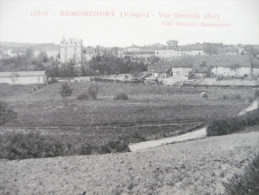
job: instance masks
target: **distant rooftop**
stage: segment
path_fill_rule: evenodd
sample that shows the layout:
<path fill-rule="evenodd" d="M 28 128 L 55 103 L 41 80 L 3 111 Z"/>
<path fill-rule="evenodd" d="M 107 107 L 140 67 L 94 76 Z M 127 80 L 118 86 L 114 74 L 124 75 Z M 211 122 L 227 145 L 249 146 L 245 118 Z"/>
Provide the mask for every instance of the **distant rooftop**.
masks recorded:
<path fill-rule="evenodd" d="M 82 39 L 72 38 L 65 39 L 63 36 L 61 43 L 61 44 L 74 45 L 82 45 L 83 43 Z"/>

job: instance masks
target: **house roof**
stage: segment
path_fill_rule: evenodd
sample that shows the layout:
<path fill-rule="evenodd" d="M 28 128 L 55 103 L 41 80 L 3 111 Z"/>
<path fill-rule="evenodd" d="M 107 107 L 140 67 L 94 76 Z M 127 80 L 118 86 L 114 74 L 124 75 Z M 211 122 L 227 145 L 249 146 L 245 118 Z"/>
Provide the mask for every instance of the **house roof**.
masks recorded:
<path fill-rule="evenodd" d="M 250 56 L 246 55 L 236 55 L 232 56 L 226 55 L 208 55 L 206 56 L 197 56 L 193 57 L 193 66 L 198 66 L 203 63 L 205 62 L 206 64 L 206 66 L 210 66 L 227 67 L 231 67 L 235 65 L 239 65 L 241 67 L 250 67 L 251 65 L 251 60 Z"/>
<path fill-rule="evenodd" d="M 164 73 L 168 71 L 172 66 L 172 64 L 168 63 L 154 63 L 156 64 L 152 64 L 148 66 L 148 70 L 153 70 L 155 72 L 160 73 Z"/>
<path fill-rule="evenodd" d="M 251 60 L 250 56 L 244 55 L 226 56 L 228 55 L 210 55 L 206 56 L 204 55 L 202 56 L 193 56 L 195 57 L 187 56 L 183 56 L 171 61 L 161 61 L 157 63 L 150 65 L 149 65 L 148 69 L 151 70 L 151 69 L 159 73 L 168 71 L 171 67 L 186 67 L 184 68 L 192 67 L 196 69 L 194 70 L 200 70 L 199 66 L 203 64 L 207 65 L 204 67 L 212 67 L 216 66 L 221 67 L 232 67 L 238 65 L 241 67 L 250 67 L 251 65 Z M 254 58 L 252 60 L 254 68 L 259 68 L 259 59 Z"/>
<path fill-rule="evenodd" d="M 45 75 L 45 71 L 17 71 L 13 72 L 0 72 L 0 77 L 9 77 L 18 76 L 16 77 L 23 76 L 41 76 Z"/>
<path fill-rule="evenodd" d="M 132 52 L 124 52 L 124 54 L 132 54 L 130 55 L 135 54 L 155 54 L 155 51 L 136 51 Z"/>
<path fill-rule="evenodd" d="M 253 64 L 253 68 L 258 68 L 259 70 L 259 59 L 257 58 L 255 58 L 252 60 Z"/>
<path fill-rule="evenodd" d="M 232 56 L 226 55 L 197 55 L 197 56 L 190 57 L 192 56 L 183 56 L 176 59 L 171 62 L 172 66 L 185 67 L 198 67 L 202 64 L 206 64 L 207 67 L 211 66 L 212 67 L 216 66 L 221 67 L 231 67 L 235 65 L 239 65 L 241 67 L 250 67 L 251 65 L 251 60 L 250 56 L 246 55 L 236 55 Z M 258 66 L 259 68 L 259 64 L 258 60 L 254 60 L 255 64 L 254 66 Z"/>

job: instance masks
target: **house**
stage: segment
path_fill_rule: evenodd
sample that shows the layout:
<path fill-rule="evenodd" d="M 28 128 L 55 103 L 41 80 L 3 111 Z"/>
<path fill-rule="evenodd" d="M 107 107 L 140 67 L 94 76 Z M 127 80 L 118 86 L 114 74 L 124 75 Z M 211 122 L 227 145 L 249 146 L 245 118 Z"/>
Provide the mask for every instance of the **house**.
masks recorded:
<path fill-rule="evenodd" d="M 192 73 L 194 73 L 199 77 L 203 77 L 207 74 L 209 73 L 215 76 L 224 77 L 251 77 L 253 69 L 252 70 L 251 60 L 250 56 L 242 55 L 205 55 L 201 56 L 197 56 L 191 57 L 188 60 L 188 64 L 192 66 Z M 183 62 L 182 65 L 184 64 Z"/>
<path fill-rule="evenodd" d="M 258 58 L 254 58 L 252 61 L 253 65 L 253 73 L 252 73 L 255 78 L 259 78 L 259 59 Z"/>
<path fill-rule="evenodd" d="M 155 63 L 148 66 L 148 72 L 151 73 L 151 76 L 154 76 L 158 78 L 166 78 L 170 76 L 170 71 L 169 71 L 172 65 L 168 63 Z"/>
<path fill-rule="evenodd" d="M 30 84 L 42 84 L 46 83 L 47 79 L 47 77 L 45 73 L 45 71 L 19 71 L 15 72 L 0 72 L 0 83 L 13 84 L 29 85 Z"/>
<path fill-rule="evenodd" d="M 88 47 L 84 49 L 83 52 L 83 57 L 84 61 L 89 61 L 96 55 L 94 49 L 95 48 L 89 47 Z"/>
<path fill-rule="evenodd" d="M 71 38 L 66 40 L 64 37 L 61 42 L 60 49 L 60 62 L 63 63 L 70 62 L 71 60 L 75 62 L 76 63 L 82 63 L 83 57 L 83 41 L 79 39 L 73 39 Z"/>
<path fill-rule="evenodd" d="M 175 78 L 181 79 L 183 80 L 187 80 L 189 77 L 190 72 L 192 71 L 192 67 L 190 66 L 173 66 L 167 71 L 169 75 Z"/>
<path fill-rule="evenodd" d="M 146 60 L 151 57 L 154 57 L 155 56 L 155 52 L 153 51 L 136 51 L 132 52 L 124 52 L 122 55 L 122 57 L 126 57 L 127 56 L 131 58 L 132 59 L 141 59 L 141 58 Z"/>

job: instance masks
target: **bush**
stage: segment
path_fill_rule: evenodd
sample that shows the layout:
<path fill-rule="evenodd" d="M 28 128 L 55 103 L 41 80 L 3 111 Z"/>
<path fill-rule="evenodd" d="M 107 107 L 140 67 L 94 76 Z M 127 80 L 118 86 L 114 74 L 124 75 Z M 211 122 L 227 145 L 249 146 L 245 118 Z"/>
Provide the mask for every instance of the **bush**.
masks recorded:
<path fill-rule="evenodd" d="M 63 144 L 57 140 L 53 140 L 49 139 L 48 138 L 41 135 L 35 133 L 23 134 L 19 133 L 17 134 L 11 133 L 13 134 L 1 135 L 0 138 L 0 148 L 1 146 L 0 158 L 3 158 L 11 160 L 18 159 L 35 158 L 52 157 L 62 155 L 64 155 L 66 147 L 65 144 Z"/>
<path fill-rule="evenodd" d="M 91 99 L 91 98 L 88 92 L 84 92 L 80 94 L 79 94 L 76 99 L 81 100 L 87 100 Z"/>
<path fill-rule="evenodd" d="M 93 86 L 93 85 L 88 88 L 89 95 L 90 95 L 92 99 L 96 100 L 97 98 L 97 96 L 99 92 L 99 88 L 97 86 Z"/>
<path fill-rule="evenodd" d="M 47 82 L 50 84 L 53 84 L 58 82 L 59 81 L 55 78 L 49 78 L 51 79 Z"/>
<path fill-rule="evenodd" d="M 234 95 L 233 94 L 232 99 L 238 100 L 241 100 L 242 99 L 240 95 Z"/>
<path fill-rule="evenodd" d="M 114 100 L 128 100 L 129 99 L 127 94 L 123 93 L 121 93 L 117 94 L 114 98 Z"/>
<path fill-rule="evenodd" d="M 88 89 L 88 91 L 83 92 L 77 96 L 77 99 L 80 100 L 96 100 L 97 98 L 97 96 L 99 91 L 97 86 L 90 86 Z"/>
<path fill-rule="evenodd" d="M 129 151 L 127 139 L 119 138 L 117 140 L 111 141 L 105 144 L 97 146 L 92 146 L 80 139 L 79 141 L 77 137 L 68 138 L 70 140 L 64 139 L 59 139 L 56 137 L 51 137 L 47 135 L 41 135 L 38 133 L 29 133 L 25 134 L 19 133 L 8 133 L 4 134 L 0 134 L 0 159 L 6 159 L 13 160 L 17 159 L 38 158 L 75 155 L 89 155 L 98 153 L 101 154 L 108 153 L 127 152 Z"/>
<path fill-rule="evenodd" d="M 259 109 L 256 110 L 251 112 L 243 116 L 239 117 L 231 118 L 223 120 L 219 120 L 213 121 L 208 127 L 208 131 L 207 129 L 208 136 L 212 136 L 225 135 L 242 130 L 246 127 L 253 126 L 259 124 Z"/>
<path fill-rule="evenodd" d="M 73 91 L 72 87 L 66 82 L 62 84 L 59 90 L 59 93 L 62 98 L 63 98 L 63 102 L 66 107 L 67 104 L 66 99 L 72 95 Z"/>
<path fill-rule="evenodd" d="M 223 95 L 222 98 L 224 100 L 226 100 L 230 98 L 226 95 Z"/>
<path fill-rule="evenodd" d="M 0 101 L 0 125 L 2 125 L 7 122 L 17 117 L 17 113 L 15 112 L 14 111 L 14 110 L 7 105 L 7 103 Z"/>
<path fill-rule="evenodd" d="M 255 90 L 254 97 L 257 98 L 259 97 L 259 90 L 257 90 L 256 92 Z"/>

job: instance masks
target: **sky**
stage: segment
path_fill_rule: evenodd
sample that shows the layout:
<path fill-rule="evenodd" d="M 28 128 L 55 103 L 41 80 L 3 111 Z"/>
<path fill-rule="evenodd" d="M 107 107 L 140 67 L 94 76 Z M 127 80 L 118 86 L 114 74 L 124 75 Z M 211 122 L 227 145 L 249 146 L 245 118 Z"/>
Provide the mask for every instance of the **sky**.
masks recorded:
<path fill-rule="evenodd" d="M 259 0 L 213 0 L 209 1 L 201 0 L 176 0 L 168 1 L 164 0 L 160 1 L 133 1 L 123 0 L 107 1 L 59 0 L 46 1 L 36 0 L 0 0 L 0 42 L 42 43 L 54 43 L 59 44 L 62 38 L 76 38 L 83 39 L 84 46 L 94 46 L 98 45 L 111 47 L 116 46 L 122 47 L 134 44 L 139 45 L 146 45 L 156 43 L 166 44 L 166 40 L 177 40 L 180 45 L 196 43 L 211 42 L 229 44 L 259 44 Z"/>

